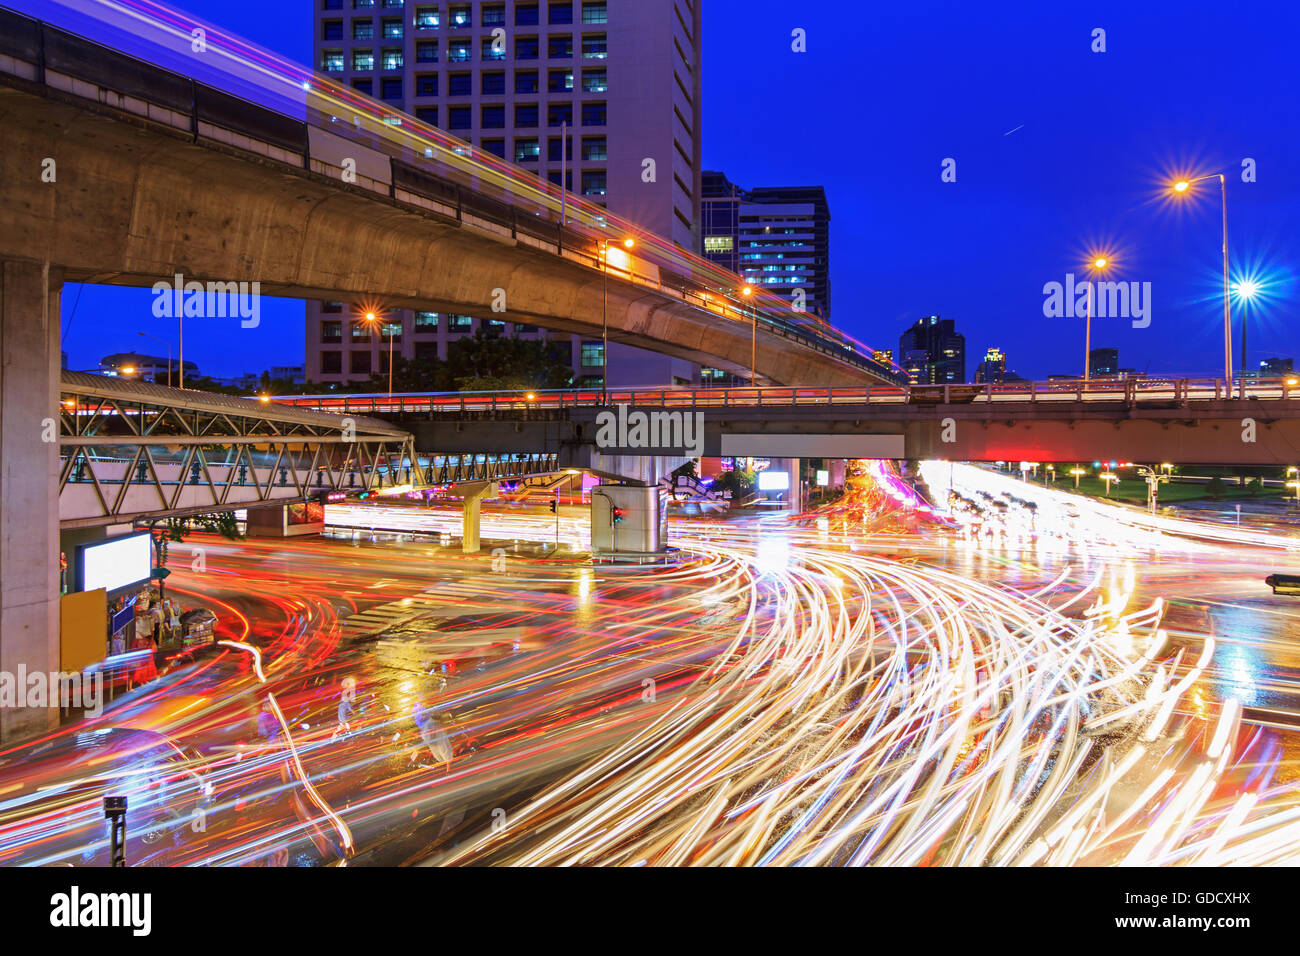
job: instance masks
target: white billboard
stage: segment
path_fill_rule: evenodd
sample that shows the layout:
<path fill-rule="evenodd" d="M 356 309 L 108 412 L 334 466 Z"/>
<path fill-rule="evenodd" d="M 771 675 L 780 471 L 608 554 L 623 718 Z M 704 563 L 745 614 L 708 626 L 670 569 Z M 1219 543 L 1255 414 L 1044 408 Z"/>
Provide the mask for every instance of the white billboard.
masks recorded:
<path fill-rule="evenodd" d="M 152 552 L 151 535 L 146 532 L 107 540 L 82 546 L 80 550 L 80 590 L 87 591 L 103 588 L 109 592 L 148 580 L 152 569 Z"/>

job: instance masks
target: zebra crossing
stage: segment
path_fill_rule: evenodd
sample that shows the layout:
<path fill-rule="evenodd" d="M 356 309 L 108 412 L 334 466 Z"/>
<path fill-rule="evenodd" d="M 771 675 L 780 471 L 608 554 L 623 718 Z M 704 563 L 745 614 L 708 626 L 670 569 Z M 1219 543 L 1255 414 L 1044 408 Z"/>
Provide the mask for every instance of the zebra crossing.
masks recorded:
<path fill-rule="evenodd" d="M 378 634 L 417 618 L 450 618 L 476 612 L 482 613 L 502 610 L 502 605 L 491 603 L 456 601 L 452 602 L 444 595 L 440 597 L 432 592 L 422 592 L 411 597 L 401 599 L 376 606 L 349 616 L 343 622 L 340 633 L 345 639 Z"/>

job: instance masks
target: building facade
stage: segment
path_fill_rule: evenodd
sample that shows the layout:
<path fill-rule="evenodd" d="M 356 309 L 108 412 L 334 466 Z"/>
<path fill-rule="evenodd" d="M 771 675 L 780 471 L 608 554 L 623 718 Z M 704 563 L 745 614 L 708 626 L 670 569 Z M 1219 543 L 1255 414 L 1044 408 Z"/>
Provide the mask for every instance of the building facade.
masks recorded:
<path fill-rule="evenodd" d="M 988 349 L 982 362 L 976 367 L 974 375 L 974 382 L 981 384 L 985 383 L 1002 384 L 1006 379 L 1006 355 L 1001 349 L 993 347 Z"/>
<path fill-rule="evenodd" d="M 937 316 L 928 316 L 920 319 L 902 334 L 899 345 L 899 362 L 913 384 L 948 384 L 965 382 L 965 337 L 955 331 L 955 320 L 944 320 Z"/>
<path fill-rule="evenodd" d="M 706 171 L 702 177 L 702 231 L 704 256 L 724 267 L 741 275 L 747 283 L 784 298 L 802 312 L 830 321 L 829 231 L 830 215 L 824 187 L 762 187 L 744 191 L 719 171 Z"/>
<path fill-rule="evenodd" d="M 112 377 L 129 378 L 159 384 L 179 384 L 181 364 L 172 358 L 148 355 L 136 352 L 112 353 L 103 358 L 97 371 L 101 374 Z M 196 362 L 186 361 L 184 365 L 185 374 L 193 378 L 198 376 L 199 370 Z"/>
<path fill-rule="evenodd" d="M 467 2 L 404 0 L 313 0 L 316 67 L 335 79 L 551 181 L 568 189 L 691 251 L 699 250 L 700 184 L 700 0 L 474 0 Z M 325 383 L 357 381 L 388 368 L 389 329 L 367 325 L 348 303 L 307 303 L 306 378 Z M 408 359 L 432 356 L 445 360 L 449 343 L 484 328 L 514 334 L 516 326 L 485 317 L 401 310 L 384 314 L 392 325 L 395 354 Z M 700 370 L 693 364 L 611 342 L 608 366 L 612 384 L 696 384 Z M 578 385 L 600 385 L 604 365 L 601 339 L 520 327 L 519 334 L 563 342 Z"/>
<path fill-rule="evenodd" d="M 1117 348 L 1104 347 L 1093 349 L 1089 352 L 1089 377 L 1116 377 L 1120 372 Z"/>

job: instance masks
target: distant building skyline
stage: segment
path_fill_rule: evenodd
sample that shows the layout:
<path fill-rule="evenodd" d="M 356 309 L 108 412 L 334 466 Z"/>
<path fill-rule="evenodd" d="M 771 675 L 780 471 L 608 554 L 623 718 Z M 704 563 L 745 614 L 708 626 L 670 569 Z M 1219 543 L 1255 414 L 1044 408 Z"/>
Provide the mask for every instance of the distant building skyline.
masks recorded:
<path fill-rule="evenodd" d="M 702 238 L 704 257 L 741 276 L 745 283 L 782 297 L 800 311 L 829 321 L 831 317 L 830 250 L 830 212 L 824 187 L 818 186 L 740 188 L 721 171 L 707 170 L 702 174 Z"/>
<path fill-rule="evenodd" d="M 976 367 L 973 380 L 976 384 L 985 383 L 1002 384 L 1006 378 L 1006 354 L 999 348 L 991 347 L 986 350 L 985 357 Z"/>
<path fill-rule="evenodd" d="M 966 382 L 965 336 L 955 330 L 955 320 L 942 318 L 937 315 L 921 317 L 901 335 L 899 342 L 898 360 L 912 384 L 950 384 Z"/>

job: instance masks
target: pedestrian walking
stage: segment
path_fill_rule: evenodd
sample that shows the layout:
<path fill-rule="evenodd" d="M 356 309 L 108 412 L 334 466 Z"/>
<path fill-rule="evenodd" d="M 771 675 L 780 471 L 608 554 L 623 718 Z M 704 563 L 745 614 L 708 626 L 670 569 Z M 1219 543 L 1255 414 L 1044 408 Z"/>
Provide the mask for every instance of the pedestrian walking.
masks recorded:
<path fill-rule="evenodd" d="M 336 733 L 347 733 L 355 716 L 355 701 L 357 682 L 355 677 L 349 676 L 343 679 L 341 683 L 341 696 L 337 711 L 338 727 Z"/>
<path fill-rule="evenodd" d="M 412 716 L 424 744 L 429 750 L 435 762 L 444 764 L 444 770 L 449 769 L 453 756 L 453 749 L 449 736 L 430 710 L 418 698 L 413 708 Z"/>

